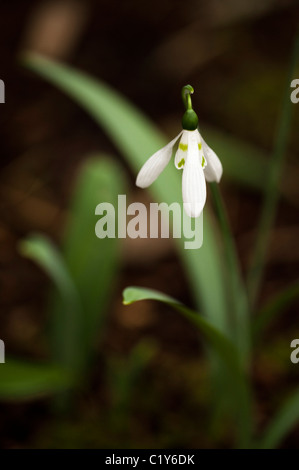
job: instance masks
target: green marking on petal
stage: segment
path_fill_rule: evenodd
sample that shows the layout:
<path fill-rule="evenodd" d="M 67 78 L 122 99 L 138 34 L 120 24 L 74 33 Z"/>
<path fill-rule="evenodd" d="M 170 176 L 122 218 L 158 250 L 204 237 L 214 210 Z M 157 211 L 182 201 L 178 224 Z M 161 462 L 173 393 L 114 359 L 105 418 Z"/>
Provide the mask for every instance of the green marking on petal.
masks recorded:
<path fill-rule="evenodd" d="M 186 144 L 180 143 L 179 145 L 179 149 L 185 152 L 185 150 L 186 152 L 188 148 L 188 144 Z"/>
<path fill-rule="evenodd" d="M 185 159 L 184 158 L 182 159 L 181 160 L 178 164 L 178 167 L 181 168 L 185 163 Z"/>
<path fill-rule="evenodd" d="M 202 167 L 204 167 L 205 163 L 205 159 L 203 155 L 202 157 Z"/>
<path fill-rule="evenodd" d="M 199 150 L 201 150 L 202 146 L 201 142 L 197 144 L 199 145 L 198 146 Z"/>

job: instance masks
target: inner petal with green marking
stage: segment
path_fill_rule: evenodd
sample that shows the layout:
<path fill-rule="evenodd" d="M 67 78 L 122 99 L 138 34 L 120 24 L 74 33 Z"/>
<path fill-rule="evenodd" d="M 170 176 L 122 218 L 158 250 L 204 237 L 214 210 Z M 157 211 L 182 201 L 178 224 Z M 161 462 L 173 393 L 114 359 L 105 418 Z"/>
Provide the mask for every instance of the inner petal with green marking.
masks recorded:
<path fill-rule="evenodd" d="M 181 170 L 184 168 L 185 162 L 186 162 L 189 149 L 188 144 L 189 133 L 188 131 L 184 131 L 180 140 L 175 156 L 175 160 L 174 162 L 177 169 Z"/>
<path fill-rule="evenodd" d="M 179 149 L 183 151 L 184 152 L 186 152 L 188 149 L 188 144 L 183 144 L 185 143 L 180 142 L 179 147 Z"/>

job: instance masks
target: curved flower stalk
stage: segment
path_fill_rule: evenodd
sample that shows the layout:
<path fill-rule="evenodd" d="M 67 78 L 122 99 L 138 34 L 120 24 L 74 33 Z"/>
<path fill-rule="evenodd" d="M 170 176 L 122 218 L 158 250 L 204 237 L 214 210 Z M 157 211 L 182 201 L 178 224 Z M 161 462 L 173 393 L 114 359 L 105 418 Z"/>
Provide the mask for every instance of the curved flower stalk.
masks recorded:
<path fill-rule="evenodd" d="M 141 188 L 145 188 L 151 185 L 158 177 L 170 161 L 175 145 L 179 142 L 174 161 L 175 165 L 177 169 L 183 170 L 182 179 L 182 191 L 184 208 L 187 214 L 191 217 L 199 217 L 203 209 L 206 199 L 206 181 L 211 182 L 219 182 L 223 171 L 221 162 L 215 153 L 206 143 L 197 129 L 198 121 L 198 117 L 192 108 L 191 95 L 194 91 L 190 84 L 182 88 L 183 100 L 187 110 L 183 116 L 182 123 L 183 130 L 170 142 L 166 146 L 159 150 L 148 159 L 142 167 L 138 174 L 136 181 L 136 185 Z"/>

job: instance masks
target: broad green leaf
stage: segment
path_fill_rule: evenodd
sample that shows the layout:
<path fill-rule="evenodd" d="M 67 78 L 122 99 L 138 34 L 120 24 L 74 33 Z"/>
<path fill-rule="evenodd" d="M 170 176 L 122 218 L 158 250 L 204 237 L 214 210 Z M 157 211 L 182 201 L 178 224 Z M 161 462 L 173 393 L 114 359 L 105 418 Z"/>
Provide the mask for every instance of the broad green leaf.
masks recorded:
<path fill-rule="evenodd" d="M 118 191 L 123 192 L 123 181 L 122 174 L 118 166 L 112 161 L 105 158 L 96 158 L 88 160 L 80 171 L 71 204 L 70 218 L 66 230 L 61 252 L 44 236 L 33 236 L 20 243 L 20 249 L 23 254 L 37 262 L 48 274 L 58 289 L 53 291 L 50 304 L 50 338 L 52 354 L 55 361 L 79 373 L 84 367 L 91 354 L 96 335 L 100 334 L 105 321 L 107 304 L 112 293 L 116 276 L 118 263 L 118 238 L 112 238 L 98 239 L 95 232 L 96 221 L 101 217 L 95 214 L 97 205 L 104 202 L 117 206 Z"/>
<path fill-rule="evenodd" d="M 297 389 L 286 401 L 282 406 L 270 423 L 262 439 L 258 443 L 258 447 L 265 449 L 272 449 L 279 446 L 279 445 L 287 435 L 299 422 L 299 390 Z"/>
<path fill-rule="evenodd" d="M 49 276 L 54 283 L 58 290 L 64 303 L 64 308 L 70 312 L 75 311 L 77 316 L 80 308 L 80 300 L 75 286 L 59 250 L 57 248 L 49 238 L 41 234 L 32 234 L 19 242 L 18 248 L 20 253 L 24 256 L 36 262 Z"/>
<path fill-rule="evenodd" d="M 9 359 L 5 363 L 0 365 L 0 399 L 5 400 L 25 400 L 35 398 L 38 396 L 50 395 L 65 391 L 70 387 L 71 382 L 71 378 L 66 371 L 55 365 L 50 364 L 34 363 Z"/>
<path fill-rule="evenodd" d="M 123 194 L 125 186 L 123 173 L 119 166 L 113 160 L 105 158 L 95 158 L 87 161 L 84 165 L 79 176 L 71 203 L 71 217 L 64 236 L 63 252 L 68 268 L 81 297 L 83 309 L 85 309 L 85 323 L 88 340 L 93 336 L 95 327 L 101 317 L 100 312 L 104 310 L 113 289 L 118 266 L 119 252 L 119 242 L 117 236 L 117 214 L 118 194 Z M 115 209 L 115 218 L 112 214 L 113 223 L 116 219 L 115 230 L 115 238 L 97 238 L 94 227 L 101 216 L 95 214 L 96 206 L 101 203 L 110 203 Z"/>
<path fill-rule="evenodd" d="M 25 64 L 30 68 L 57 86 L 90 113 L 107 133 L 131 166 L 135 175 L 149 156 L 166 144 L 166 140 L 151 122 L 131 104 L 106 84 L 68 66 L 60 64 L 36 55 L 28 54 L 25 58 Z M 227 317 L 223 278 L 221 267 L 218 245 L 207 209 L 204 213 L 204 243 L 202 248 L 196 252 L 184 249 L 182 240 L 178 239 L 182 259 L 189 277 L 190 285 L 197 303 L 212 322 L 224 331 L 227 327 Z M 170 204 L 174 202 L 181 202 L 181 175 L 171 163 L 151 187 L 150 190 L 155 199 Z"/>
<path fill-rule="evenodd" d="M 160 292 L 145 288 L 135 287 L 128 287 L 123 292 L 123 304 L 129 305 L 137 301 L 146 300 L 154 300 L 162 302 L 170 306 L 178 311 L 197 327 L 202 334 L 204 338 L 218 355 L 220 361 L 226 371 L 226 377 L 230 390 L 234 397 L 235 410 L 238 421 L 238 430 L 240 443 L 245 446 L 249 442 L 251 430 L 251 400 L 247 377 L 243 370 L 238 352 L 232 342 L 207 320 L 197 313 L 186 307 L 181 303 L 175 299 Z M 218 399 L 221 401 L 221 391 Z"/>
<path fill-rule="evenodd" d="M 82 333 L 82 320 L 83 314 L 80 296 L 60 251 L 47 237 L 40 234 L 34 234 L 23 240 L 19 244 L 19 250 L 22 255 L 34 261 L 47 273 L 54 284 L 58 292 L 55 296 L 55 301 L 59 306 L 59 312 L 50 311 L 50 321 L 54 329 L 62 328 L 62 332 L 63 338 L 60 345 L 56 344 L 52 346 L 56 349 L 52 353 L 55 358 L 66 365 L 72 362 L 79 365 L 81 362 L 82 350 L 78 346 Z"/>
<path fill-rule="evenodd" d="M 72 329 L 70 316 L 65 315 L 64 306 L 59 296 L 54 295 L 52 311 L 52 334 L 53 348 L 56 352 L 55 359 L 69 364 L 78 369 L 84 366 L 90 355 L 97 335 L 102 335 L 102 330 L 106 317 L 107 305 L 115 285 L 118 268 L 119 253 L 117 237 L 100 239 L 96 237 L 95 226 L 101 216 L 95 214 L 97 205 L 105 202 L 117 207 L 118 194 L 123 192 L 124 185 L 123 176 L 118 165 L 106 158 L 94 158 L 87 161 L 80 170 L 71 201 L 70 217 L 66 228 L 62 250 L 64 260 L 80 299 L 81 313 L 78 334 L 74 333 L 77 340 L 73 342 L 74 348 L 71 352 L 65 345 L 66 337 Z"/>

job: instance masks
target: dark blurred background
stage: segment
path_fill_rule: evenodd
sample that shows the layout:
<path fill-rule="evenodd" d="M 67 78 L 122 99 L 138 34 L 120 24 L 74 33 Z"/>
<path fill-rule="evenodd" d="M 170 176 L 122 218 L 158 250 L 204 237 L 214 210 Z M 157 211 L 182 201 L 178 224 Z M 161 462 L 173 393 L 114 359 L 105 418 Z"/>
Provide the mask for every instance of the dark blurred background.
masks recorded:
<path fill-rule="evenodd" d="M 267 155 L 271 151 L 282 100 L 291 49 L 299 22 L 299 3 L 291 0 L 221 0 L 181 2 L 177 0 L 145 1 L 23 1 L 11 0 L 0 4 L 0 77 L 5 83 L 6 103 L 0 106 L 0 334 L 9 353 L 32 359 L 47 357 L 47 349 L 43 335 L 49 280 L 37 267 L 20 256 L 16 248 L 16 242 L 31 231 L 43 231 L 59 244 L 76 175 L 86 156 L 94 152 L 108 152 L 121 162 L 131 183 L 130 189 L 132 200 L 147 201 L 148 195 L 134 188 L 134 176 L 111 142 L 86 113 L 67 97 L 21 65 L 20 56 L 23 51 L 30 50 L 67 63 L 107 82 L 141 109 L 171 138 L 179 131 L 182 112 L 180 92 L 182 86 L 190 82 L 196 91 L 192 100 L 201 122 L 262 149 Z M 172 243 L 168 240 L 126 240 L 122 252 L 122 266 L 114 298 L 110 303 L 108 325 L 93 368 L 91 384 L 78 398 L 76 410 L 67 416 L 54 414 L 45 398 L 25 403 L 0 403 L 0 435 L 3 447 L 159 447 L 168 446 L 197 447 L 230 446 L 230 430 L 220 429 L 212 443 L 199 423 L 207 421 L 209 388 L 207 366 L 197 334 L 188 323 L 162 306 L 146 303 L 128 308 L 121 305 L 121 288 L 136 284 L 159 289 L 193 306 L 188 285 Z M 294 106 L 293 128 L 286 165 L 281 184 L 282 197 L 268 255 L 269 263 L 260 301 L 298 277 L 299 257 L 298 237 L 299 173 L 298 150 L 299 105 Z M 262 426 L 279 399 L 298 379 L 296 368 L 288 359 L 290 340 L 299 336 L 298 303 L 272 326 L 265 348 L 257 352 L 254 374 L 257 398 L 257 420 Z M 145 338 L 155 341 L 155 352 L 133 393 L 126 430 L 107 424 L 107 410 L 113 401 L 112 393 L 104 379 L 104 357 L 110 355 L 124 362 L 136 344 Z M 225 177 L 225 168 L 221 187 L 227 206 L 243 268 L 247 265 L 262 194 Z M 283 446 L 296 446 L 299 435 L 297 428 Z"/>

